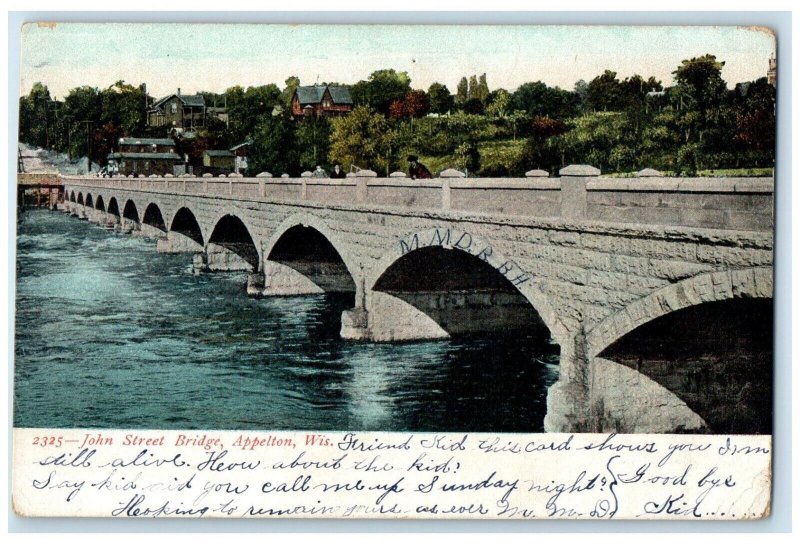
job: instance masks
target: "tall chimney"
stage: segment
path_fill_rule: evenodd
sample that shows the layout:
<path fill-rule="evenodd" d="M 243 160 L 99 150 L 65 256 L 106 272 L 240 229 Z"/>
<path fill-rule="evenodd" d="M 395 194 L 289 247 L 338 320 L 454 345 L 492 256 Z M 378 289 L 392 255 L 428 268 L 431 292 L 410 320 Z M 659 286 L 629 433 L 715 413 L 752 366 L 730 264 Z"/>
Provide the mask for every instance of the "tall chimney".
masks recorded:
<path fill-rule="evenodd" d="M 180 96 L 181 94 L 181 89 L 179 88 L 177 88 L 177 95 Z"/>

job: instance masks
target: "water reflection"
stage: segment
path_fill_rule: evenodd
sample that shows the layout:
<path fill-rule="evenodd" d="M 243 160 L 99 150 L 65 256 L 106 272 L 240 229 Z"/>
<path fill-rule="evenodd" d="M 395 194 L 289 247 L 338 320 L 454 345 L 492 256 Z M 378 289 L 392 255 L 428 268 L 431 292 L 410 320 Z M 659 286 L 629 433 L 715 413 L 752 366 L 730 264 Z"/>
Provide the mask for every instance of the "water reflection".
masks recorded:
<path fill-rule="evenodd" d="M 114 233 L 61 214 L 36 211 L 27 215 L 18 235 L 15 394 L 14 420 L 16 426 L 162 428 L 466 431 L 539 431 L 542 427 L 547 387 L 557 379 L 555 360 L 554 347 L 526 338 L 477 338 L 392 345 L 344 342 L 338 337 L 341 311 L 352 306 L 352 294 L 248 299 L 242 273 L 193 275 L 189 271 L 190 256 L 157 254 L 151 241 Z"/>

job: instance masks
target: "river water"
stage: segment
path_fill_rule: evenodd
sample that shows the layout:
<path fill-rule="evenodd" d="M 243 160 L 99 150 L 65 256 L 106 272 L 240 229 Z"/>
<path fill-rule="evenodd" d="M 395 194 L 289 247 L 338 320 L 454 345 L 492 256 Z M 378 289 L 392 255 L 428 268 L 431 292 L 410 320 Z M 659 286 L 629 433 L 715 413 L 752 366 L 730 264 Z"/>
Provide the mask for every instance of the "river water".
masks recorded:
<path fill-rule="evenodd" d="M 116 233 L 60 213 L 38 210 L 26 212 L 18 230 L 14 412 L 14 426 L 189 429 L 447 431 L 542 431 L 547 389 L 559 376 L 554 347 L 523 338 L 478 338 L 397 344 L 349 343 L 338 338 L 341 311 L 352 306 L 352 297 L 328 295 L 253 299 L 246 297 L 243 273 L 192 275 L 190 254 L 170 255 L 156 253 L 154 241 Z"/>

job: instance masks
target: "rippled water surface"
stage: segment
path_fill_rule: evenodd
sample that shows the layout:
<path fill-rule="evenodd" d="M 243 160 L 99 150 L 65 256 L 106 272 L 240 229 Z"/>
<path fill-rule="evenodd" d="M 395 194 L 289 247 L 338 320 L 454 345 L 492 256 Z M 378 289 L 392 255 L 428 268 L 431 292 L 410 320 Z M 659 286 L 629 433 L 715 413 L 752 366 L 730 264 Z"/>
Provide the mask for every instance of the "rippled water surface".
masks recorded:
<path fill-rule="evenodd" d="M 31 211 L 18 227 L 15 387 L 14 425 L 25 427 L 57 427 L 368 430 L 459 431 L 541 431 L 547 387 L 557 379 L 557 366 L 543 361 L 553 361 L 553 346 L 536 344 L 525 338 L 479 338 L 389 345 L 345 342 L 338 337 L 341 311 L 353 304 L 345 297 L 330 295 L 252 299 L 246 297 L 243 274 L 208 274 L 195 276 L 190 273 L 191 255 L 156 254 L 154 241 L 114 233 L 57 212 Z"/>

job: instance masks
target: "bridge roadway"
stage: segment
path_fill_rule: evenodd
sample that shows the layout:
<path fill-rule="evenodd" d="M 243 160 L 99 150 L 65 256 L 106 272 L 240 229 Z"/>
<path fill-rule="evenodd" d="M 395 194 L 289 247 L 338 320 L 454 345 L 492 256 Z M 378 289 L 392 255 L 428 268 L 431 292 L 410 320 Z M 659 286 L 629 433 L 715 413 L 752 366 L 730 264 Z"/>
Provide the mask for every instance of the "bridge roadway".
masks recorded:
<path fill-rule="evenodd" d="M 207 177 L 122 178 L 64 177 L 64 211 L 138 235 L 155 237 L 159 251 L 192 253 L 197 271 L 249 270 L 247 290 L 253 296 L 297 295 L 333 291 L 354 293 L 354 308 L 342 314 L 341 333 L 344 338 L 367 341 L 407 341 L 476 333 L 496 332 L 544 335 L 560 348 L 560 378 L 548 393 L 547 431 L 665 432 L 693 430 L 769 432 L 764 423 L 740 426 L 748 414 L 772 409 L 756 403 L 741 414 L 745 401 L 725 397 L 745 386 L 757 391 L 771 380 L 771 344 L 735 343 L 738 381 L 731 382 L 732 372 L 724 366 L 730 344 L 719 346 L 717 327 L 731 326 L 729 316 L 751 310 L 753 304 L 771 305 L 773 248 L 773 178 L 604 178 L 592 167 L 575 165 L 562 169 L 558 178 L 487 179 L 441 178 L 415 181 L 401 178 L 377 178 L 371 171 L 344 179 Z M 705 331 L 688 346 L 695 358 L 660 361 L 657 354 L 610 357 L 619 346 L 647 344 L 652 336 L 695 322 Z M 699 343 L 719 352 L 716 362 L 706 364 L 708 350 L 692 350 Z M 711 381 L 717 397 L 697 393 Z M 685 341 L 672 335 L 667 344 Z"/>

